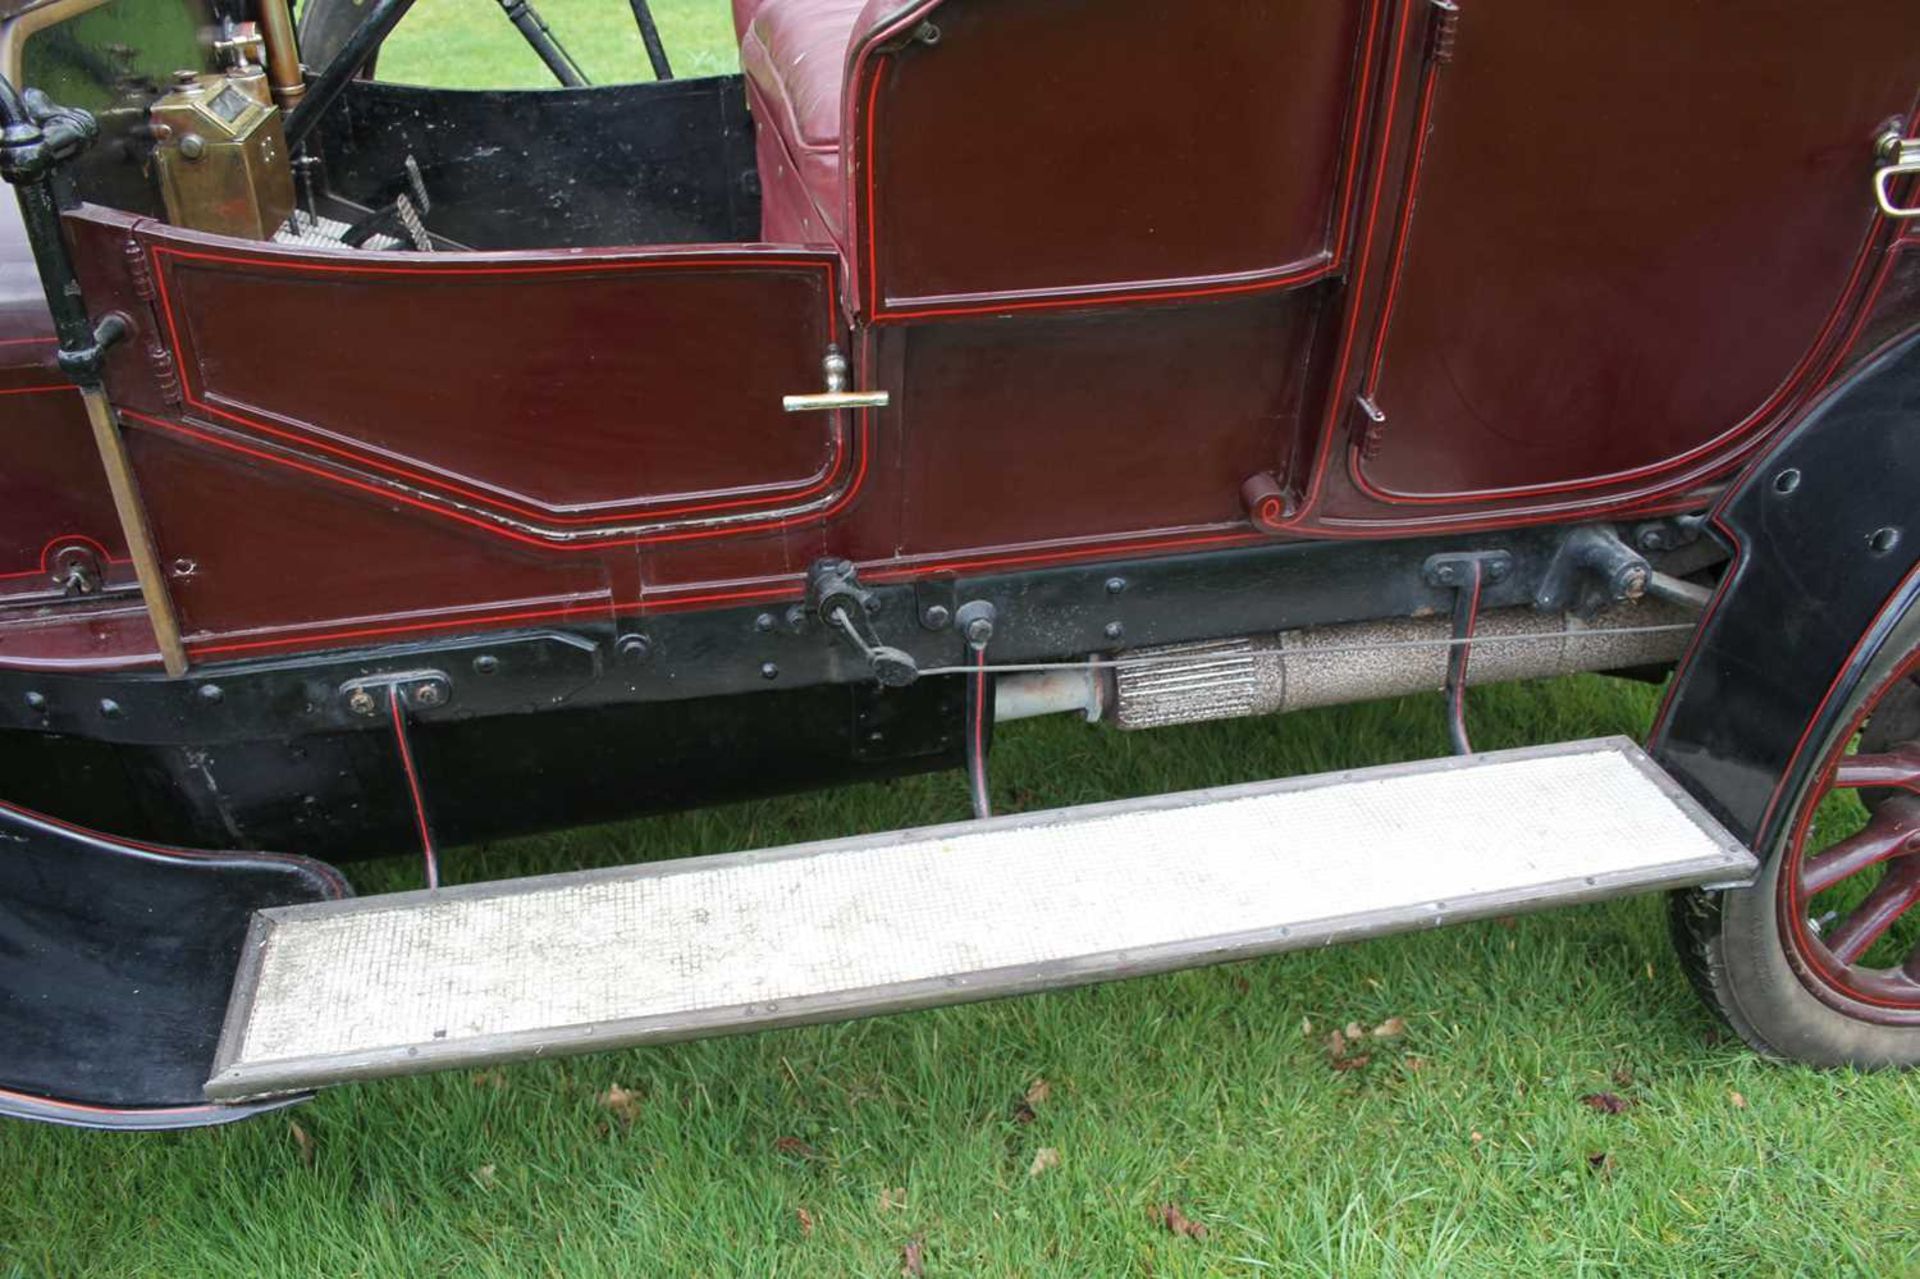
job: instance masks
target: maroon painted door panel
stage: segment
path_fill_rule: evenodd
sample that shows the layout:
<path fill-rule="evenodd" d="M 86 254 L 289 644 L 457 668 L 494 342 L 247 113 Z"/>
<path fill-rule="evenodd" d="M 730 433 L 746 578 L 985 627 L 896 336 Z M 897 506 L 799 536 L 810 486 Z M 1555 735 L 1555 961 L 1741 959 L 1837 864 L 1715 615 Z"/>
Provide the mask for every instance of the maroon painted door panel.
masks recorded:
<path fill-rule="evenodd" d="M 1912 110 L 1920 80 L 1920 7 L 1911 0 L 1764 0 L 1740 4 L 1634 0 L 1579 5 L 1526 0 L 1462 0 L 1450 63 L 1432 68 L 1429 128 L 1414 158 L 1402 256 L 1389 287 L 1384 340 L 1360 388 L 1386 417 L 1354 478 L 1378 499 L 1453 503 L 1652 478 L 1731 449 L 1793 408 L 1817 378 L 1824 349 L 1870 276 L 1865 248 L 1876 223 L 1869 185 L 1876 134 Z"/>
<path fill-rule="evenodd" d="M 1362 38 L 1378 19 L 1376 0 L 1050 0 L 948 0 L 930 13 L 938 41 L 885 39 L 862 55 L 849 91 L 858 95 L 852 171 L 864 220 L 861 262 L 871 314 L 935 315 L 1048 306 L 1104 296 L 1269 285 L 1329 270 L 1354 168 L 1352 113 L 1363 76 Z"/>
<path fill-rule="evenodd" d="M 835 259 L 822 253 L 742 249 L 354 256 L 236 246 L 143 225 L 163 335 L 175 361 L 185 413 L 304 461 L 312 460 L 514 535 L 555 544 L 754 525 L 817 514 L 845 492 L 853 473 L 852 439 L 836 416 L 784 414 L 781 396 L 820 389 L 823 356 L 837 334 Z"/>

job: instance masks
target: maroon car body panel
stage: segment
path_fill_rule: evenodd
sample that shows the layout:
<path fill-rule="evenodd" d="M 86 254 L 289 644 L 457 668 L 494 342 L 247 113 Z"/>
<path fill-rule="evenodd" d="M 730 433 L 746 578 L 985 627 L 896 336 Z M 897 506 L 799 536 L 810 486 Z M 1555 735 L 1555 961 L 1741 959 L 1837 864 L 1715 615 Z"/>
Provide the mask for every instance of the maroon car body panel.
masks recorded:
<path fill-rule="evenodd" d="M 1914 115 L 1920 76 L 1920 10 L 1902 0 L 1682 8 L 1645 1 L 1583 10 L 1486 0 L 1452 10 L 1412 0 L 1270 5 L 1211 0 L 1175 15 L 1144 2 L 928 0 L 865 6 L 839 62 L 846 243 L 361 255 L 224 240 L 89 206 L 68 218 L 89 302 L 134 315 L 139 333 L 107 367 L 195 661 L 594 616 L 792 599 L 813 559 L 844 555 L 877 580 L 1250 544 L 1266 538 L 1384 537 L 1702 509 L 1720 482 L 1868 351 L 1920 323 L 1919 242 L 1873 212 L 1875 133 Z M 22 436 L 69 442 L 16 448 L 19 485 L 63 496 L 12 502 L 0 522 L 0 572 L 35 570 L 50 537 L 83 533 L 121 552 L 73 396 L 25 389 L 4 406 Z M 856 385 L 890 392 L 886 410 L 788 417 L 778 398 L 821 389 L 821 359 L 834 342 L 849 347 Z M 1249 524 L 1241 488 L 1268 474 L 1294 499 L 1278 526 Z M 51 378 L 44 346 L 0 346 L 8 388 Z M 0 307 L 7 339 L 35 336 L 30 303 Z"/>

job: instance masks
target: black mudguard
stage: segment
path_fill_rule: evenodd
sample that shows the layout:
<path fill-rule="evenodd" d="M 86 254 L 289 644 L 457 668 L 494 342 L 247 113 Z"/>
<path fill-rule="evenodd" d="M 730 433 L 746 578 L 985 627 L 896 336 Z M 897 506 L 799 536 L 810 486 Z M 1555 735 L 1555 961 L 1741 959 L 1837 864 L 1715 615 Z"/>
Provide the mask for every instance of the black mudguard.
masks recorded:
<path fill-rule="evenodd" d="M 195 852 L 109 837 L 0 802 L 0 1114 L 89 1127 L 163 1129 L 228 1122 L 276 1105 L 209 1105 L 203 1095 L 249 919 L 255 909 L 348 896 L 350 889 L 337 871 L 317 861 L 269 854 Z"/>
<path fill-rule="evenodd" d="M 1712 515 L 1712 526 L 1735 556 L 1657 718 L 1649 749 L 1674 777 L 1752 848 L 1763 853 L 1775 843 L 1778 827 L 1817 761 L 1812 745 L 1824 741 L 1883 641 L 1920 595 L 1920 333 L 1901 340 L 1859 368 L 1749 469 Z"/>

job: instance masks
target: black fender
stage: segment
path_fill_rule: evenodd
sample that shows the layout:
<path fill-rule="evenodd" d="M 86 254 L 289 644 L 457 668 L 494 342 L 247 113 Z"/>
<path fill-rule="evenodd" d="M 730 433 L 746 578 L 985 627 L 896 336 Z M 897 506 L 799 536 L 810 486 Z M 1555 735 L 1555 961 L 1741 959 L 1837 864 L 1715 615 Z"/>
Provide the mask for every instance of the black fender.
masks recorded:
<path fill-rule="evenodd" d="M 100 834 L 0 801 L 0 1115 L 83 1127 L 148 1130 L 188 1128 L 228 1122 L 283 1105 L 290 1099 L 233 1105 L 210 1104 L 203 1095 L 252 914 L 259 908 L 339 898 L 352 890 L 334 868 L 308 859 L 264 853 L 216 853 L 159 846 Z"/>
<path fill-rule="evenodd" d="M 1920 337 L 1918 332 L 1892 344 L 1849 375 L 1746 471 L 1711 514 L 1711 529 L 1728 543 L 1734 558 L 1669 689 L 1650 738 L 1649 750 L 1674 777 L 1748 845 L 1763 854 L 1776 843 L 1780 824 L 1818 761 L 1814 758 L 1883 642 L 1920 599 Z"/>

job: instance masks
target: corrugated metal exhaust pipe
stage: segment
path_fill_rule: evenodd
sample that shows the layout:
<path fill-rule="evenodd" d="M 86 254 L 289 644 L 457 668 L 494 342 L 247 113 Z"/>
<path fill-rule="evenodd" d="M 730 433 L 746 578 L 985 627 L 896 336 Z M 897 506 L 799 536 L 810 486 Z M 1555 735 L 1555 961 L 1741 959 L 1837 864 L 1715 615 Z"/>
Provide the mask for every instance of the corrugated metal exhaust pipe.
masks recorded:
<path fill-rule="evenodd" d="M 998 682 L 996 714 L 1000 721 L 1070 711 L 1135 729 L 1275 713 L 1440 690 L 1445 686 L 1450 620 L 1438 617 L 1367 622 L 1133 651 L 1124 657 L 1141 661 L 1112 670 L 1092 667 L 1003 676 Z M 1661 629 L 1621 635 L 1623 628 L 1685 628 L 1698 621 L 1697 612 L 1659 600 L 1613 606 L 1584 621 L 1571 615 L 1543 615 L 1524 607 L 1487 612 L 1479 620 L 1468 676 L 1472 685 L 1673 663 L 1682 656 L 1689 630 Z"/>

